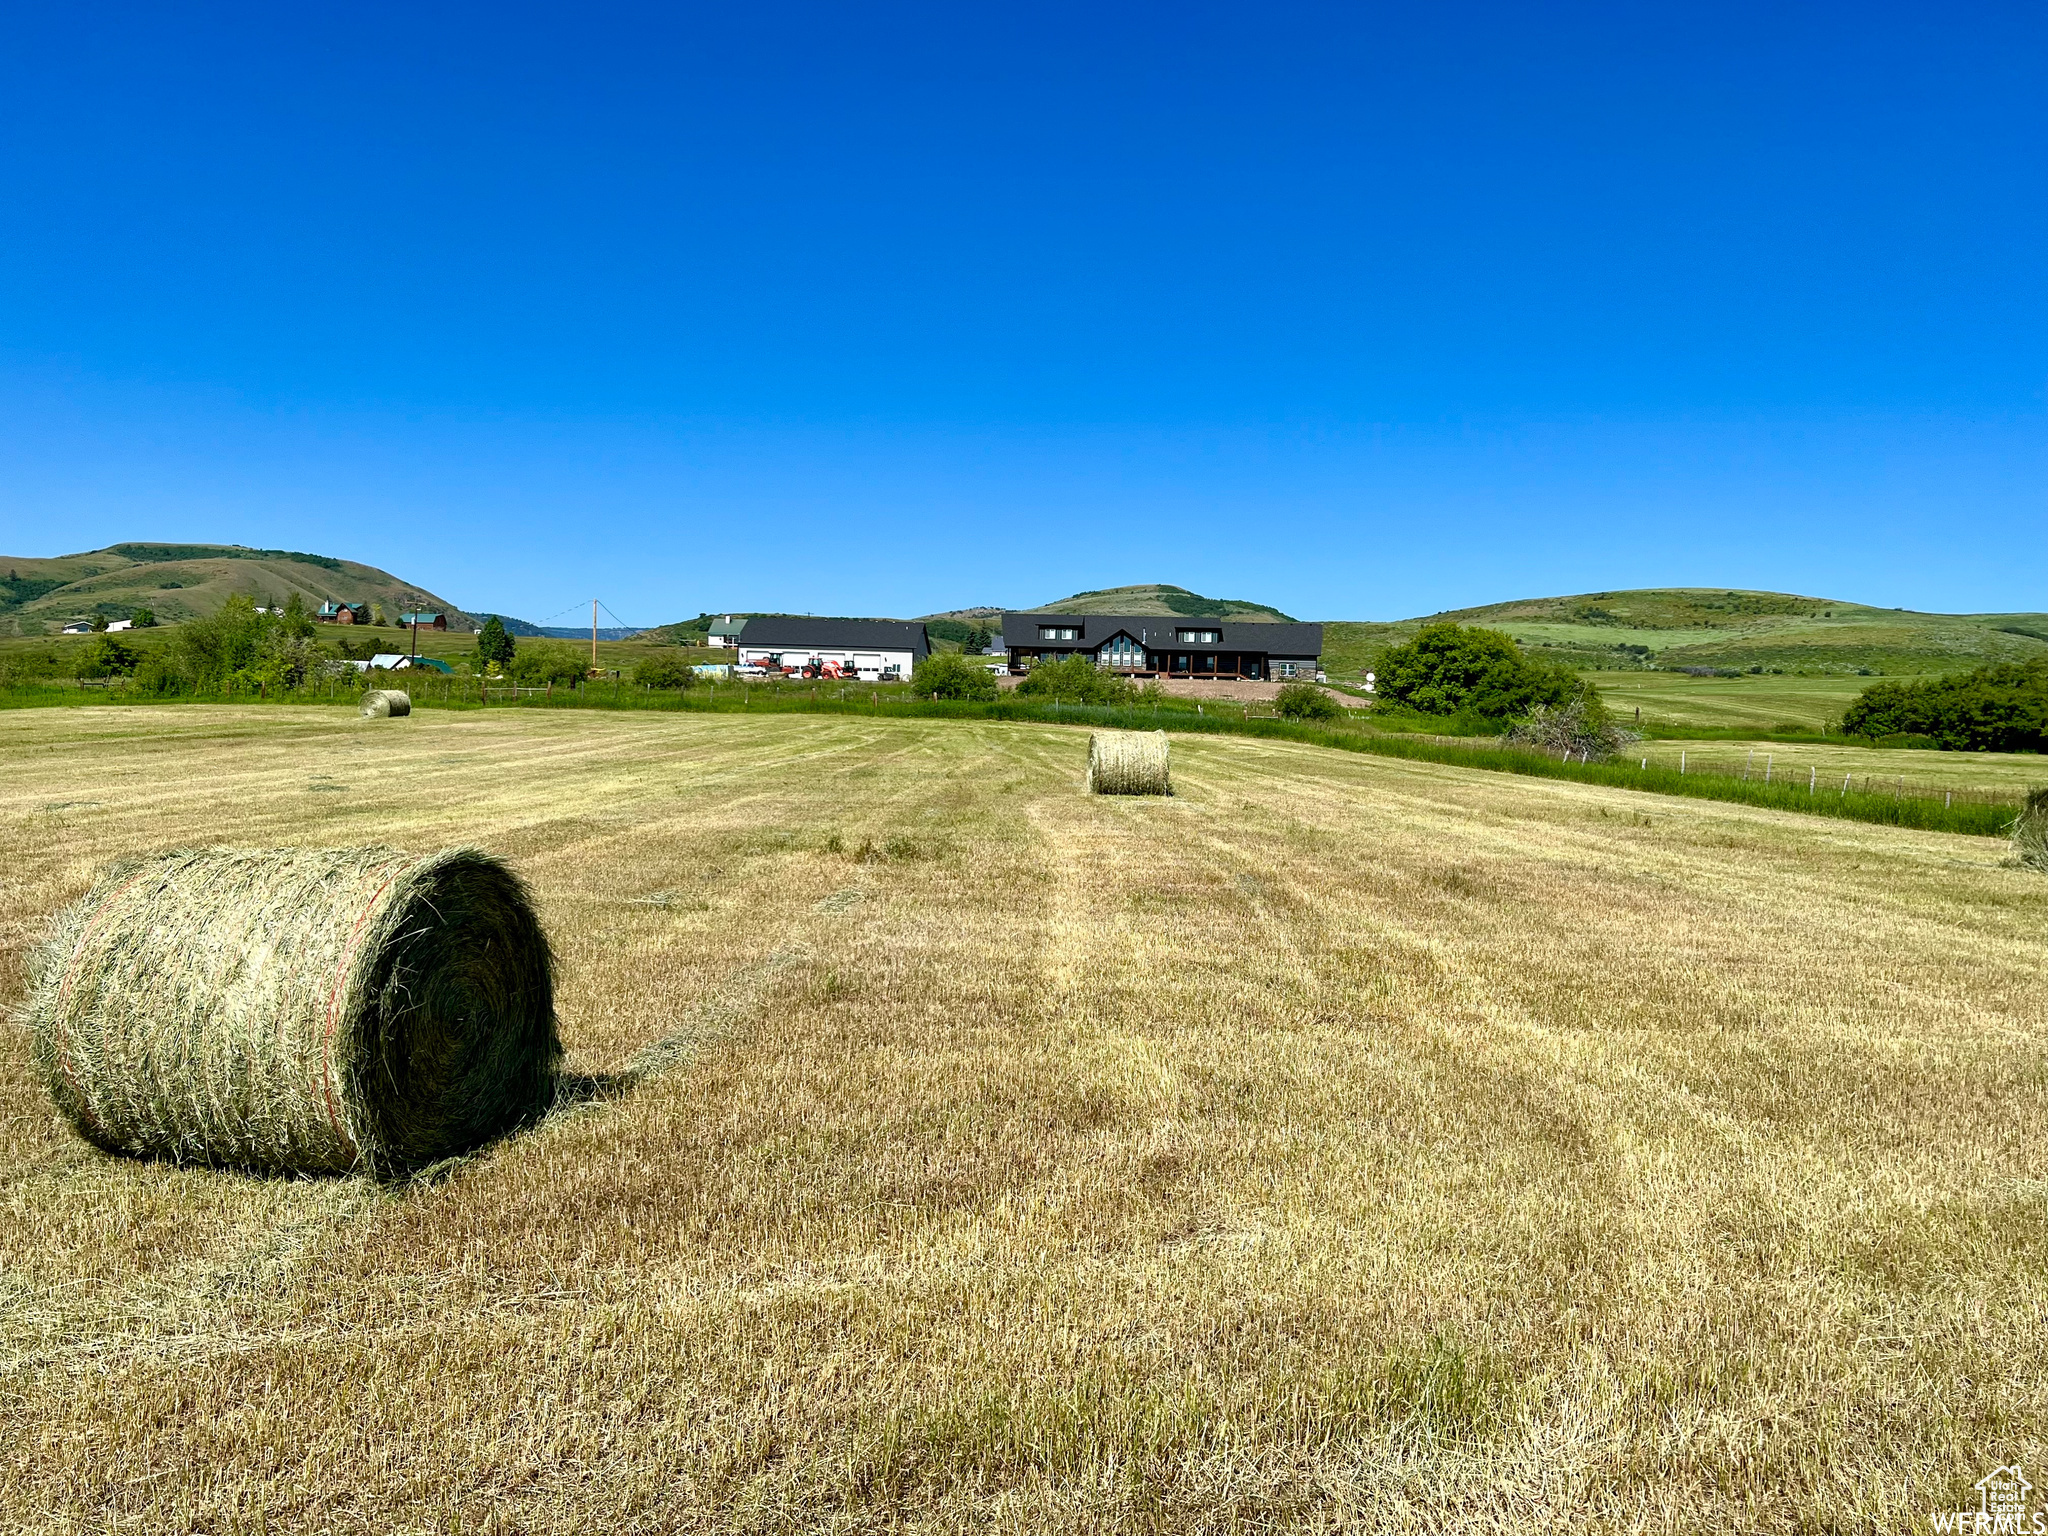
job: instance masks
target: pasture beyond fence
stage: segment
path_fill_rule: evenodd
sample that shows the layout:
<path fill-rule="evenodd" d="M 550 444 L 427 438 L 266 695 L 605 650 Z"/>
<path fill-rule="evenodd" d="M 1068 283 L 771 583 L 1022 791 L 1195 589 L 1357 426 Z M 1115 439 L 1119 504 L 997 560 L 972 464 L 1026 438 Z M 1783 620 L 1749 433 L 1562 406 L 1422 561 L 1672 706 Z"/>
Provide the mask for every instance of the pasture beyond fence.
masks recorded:
<path fill-rule="evenodd" d="M 649 689 L 617 677 L 552 689 L 461 677 L 425 677 L 406 673 L 415 709 L 599 709 L 666 712 L 861 714 L 886 717 L 1013 721 L 1201 734 L 1240 734 L 1456 766 L 1763 807 L 1915 829 L 1989 836 L 2007 836 L 2025 791 L 1931 784 L 1892 774 L 1863 772 L 1823 783 L 1820 768 L 1765 763 L 1687 757 L 1677 766 L 1662 765 L 1638 749 L 1607 760 L 1590 762 L 1499 744 L 1498 739 L 1384 732 L 1358 719 L 1315 724 L 1279 718 L 1269 707 L 1219 700 L 1191 709 L 1181 700 L 1125 705 L 1082 705 L 1007 694 L 992 702 L 930 699 L 866 685 L 726 682 L 682 691 Z M 20 684 L 0 690 L 0 707 L 101 703 L 354 704 L 361 681 L 316 681 L 296 690 L 225 690 L 154 695 L 114 687 L 83 691 L 74 684 Z"/>

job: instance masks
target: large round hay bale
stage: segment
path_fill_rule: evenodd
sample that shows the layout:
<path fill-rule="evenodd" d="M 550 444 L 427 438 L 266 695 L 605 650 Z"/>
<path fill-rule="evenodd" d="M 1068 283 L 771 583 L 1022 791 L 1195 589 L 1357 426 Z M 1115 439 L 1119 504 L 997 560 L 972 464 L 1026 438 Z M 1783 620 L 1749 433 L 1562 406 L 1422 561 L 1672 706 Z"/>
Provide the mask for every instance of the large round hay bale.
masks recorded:
<path fill-rule="evenodd" d="M 1096 794 L 1171 795 L 1168 739 L 1165 732 L 1101 731 L 1090 734 L 1088 789 Z"/>
<path fill-rule="evenodd" d="M 361 714 L 363 718 L 386 718 L 408 716 L 411 710 L 409 695 L 405 691 L 388 689 L 372 689 L 365 692 L 361 701 Z"/>
<path fill-rule="evenodd" d="M 2037 788 L 2030 791 L 2012 825 L 2011 834 L 2015 857 L 2021 864 L 2048 871 L 2048 788 Z"/>
<path fill-rule="evenodd" d="M 462 847 L 423 857 L 386 848 L 180 851 L 113 866 L 58 921 L 40 956 L 29 1007 L 39 1066 L 56 1103 L 83 1135 L 104 1149 L 215 1165 L 309 1173 L 361 1170 L 394 1178 L 477 1146 L 533 1118 L 551 1102 L 559 1058 L 549 944 L 519 877 L 491 855 Z"/>

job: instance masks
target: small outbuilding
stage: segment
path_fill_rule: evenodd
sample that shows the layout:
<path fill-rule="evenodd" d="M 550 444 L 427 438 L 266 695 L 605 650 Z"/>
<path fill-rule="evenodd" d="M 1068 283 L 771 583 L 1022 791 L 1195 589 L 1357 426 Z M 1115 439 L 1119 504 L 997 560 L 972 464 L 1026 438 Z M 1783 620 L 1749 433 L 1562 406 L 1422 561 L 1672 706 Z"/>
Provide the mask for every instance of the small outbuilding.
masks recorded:
<path fill-rule="evenodd" d="M 706 645 L 712 648 L 735 648 L 739 645 L 742 633 L 745 629 L 748 620 L 728 614 L 714 621 L 709 627 Z"/>

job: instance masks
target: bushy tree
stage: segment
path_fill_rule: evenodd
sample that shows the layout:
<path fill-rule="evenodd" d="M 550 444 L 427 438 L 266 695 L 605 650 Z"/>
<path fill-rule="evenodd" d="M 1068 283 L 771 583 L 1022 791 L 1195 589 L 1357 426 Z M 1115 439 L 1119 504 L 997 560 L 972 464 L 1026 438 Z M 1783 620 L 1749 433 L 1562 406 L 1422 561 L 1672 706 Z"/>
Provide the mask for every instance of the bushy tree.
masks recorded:
<path fill-rule="evenodd" d="M 645 686 L 663 689 L 689 689 L 698 681 L 698 676 L 689 662 L 680 655 L 672 652 L 657 652 L 636 663 L 633 676 L 636 682 Z"/>
<path fill-rule="evenodd" d="M 257 614 L 255 602 L 245 594 L 234 594 L 212 615 L 183 624 L 175 630 L 177 653 L 185 671 L 202 686 L 214 686 L 253 666 L 267 626 L 267 615 Z"/>
<path fill-rule="evenodd" d="M 152 610 L 145 607 L 133 610 L 131 617 L 132 626 L 137 629 L 152 628 L 157 626 L 157 620 Z"/>
<path fill-rule="evenodd" d="M 315 631 L 315 621 L 306 608 L 303 596 L 299 591 L 293 590 L 287 599 L 280 620 L 280 625 L 284 633 L 296 639 L 306 640 L 311 638 Z"/>
<path fill-rule="evenodd" d="M 2048 659 L 1990 666 L 1964 674 L 1873 684 L 1846 711 L 1841 725 L 1844 733 L 1876 738 L 1898 734 L 1926 735 L 1944 749 L 1990 751 L 2048 751 Z"/>
<path fill-rule="evenodd" d="M 917 663 L 911 680 L 913 689 L 917 694 L 944 699 L 993 700 L 998 694 L 998 684 L 985 665 L 976 663 L 963 654 L 933 652 Z"/>
<path fill-rule="evenodd" d="M 1444 715 L 1466 712 L 1501 721 L 1523 717 L 1539 705 L 1562 708 L 1586 690 L 1582 679 L 1559 663 L 1524 656 L 1510 636 L 1498 631 L 1447 622 L 1425 626 L 1411 642 L 1386 652 L 1378 668 L 1377 691 L 1382 697 L 1425 713 Z"/>
<path fill-rule="evenodd" d="M 112 634 L 100 634 L 86 649 L 79 659 L 77 677 L 94 679 L 133 674 L 141 654 Z"/>
<path fill-rule="evenodd" d="M 1280 715 L 1287 719 L 1324 721 L 1339 718 L 1344 708 L 1320 688 L 1305 682 L 1293 682 L 1282 686 L 1275 699 L 1275 708 Z"/>
<path fill-rule="evenodd" d="M 962 642 L 962 654 L 972 656 L 986 655 L 993 640 L 991 632 L 984 626 L 976 624 L 968 633 Z"/>
<path fill-rule="evenodd" d="M 481 670 L 487 671 L 493 667 L 508 667 L 516 655 L 516 639 L 505 628 L 499 616 L 490 614 L 478 633 L 476 645 Z"/>
<path fill-rule="evenodd" d="M 1038 697 L 1093 704 L 1123 704 L 1131 702 L 1136 693 L 1130 680 L 1119 674 L 1099 667 L 1086 654 L 1076 654 L 1052 661 L 1041 661 L 1035 664 L 1019 686 L 1019 693 Z"/>
<path fill-rule="evenodd" d="M 521 685 L 538 686 L 549 684 L 566 685 L 584 679 L 588 665 L 588 655 L 579 647 L 561 642 L 541 641 L 520 649 L 514 658 L 509 671 Z"/>
<path fill-rule="evenodd" d="M 259 683 L 271 689 L 296 689 L 304 685 L 321 659 L 309 634 L 295 633 L 281 614 L 265 626 L 258 643 L 255 661 L 238 681 L 245 683 Z"/>

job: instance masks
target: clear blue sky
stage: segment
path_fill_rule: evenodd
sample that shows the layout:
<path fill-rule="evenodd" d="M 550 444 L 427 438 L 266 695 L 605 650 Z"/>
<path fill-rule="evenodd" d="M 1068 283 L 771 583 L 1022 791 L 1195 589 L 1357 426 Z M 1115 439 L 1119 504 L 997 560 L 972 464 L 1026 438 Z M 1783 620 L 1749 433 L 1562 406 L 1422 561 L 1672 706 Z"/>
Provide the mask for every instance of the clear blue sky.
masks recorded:
<path fill-rule="evenodd" d="M 632 623 L 731 608 L 910 614 L 1153 579 L 1272 602 L 1305 617 L 1393 617 L 1526 595 L 1664 584 L 1764 586 L 1922 609 L 2048 609 L 2048 10 L 2017 5 L 975 5 L 794 7 L 9 5 L 0 68 L 0 553 L 53 554 L 130 538 L 229 541 L 340 553 L 391 568 L 460 604 L 536 618 L 595 593 Z"/>

